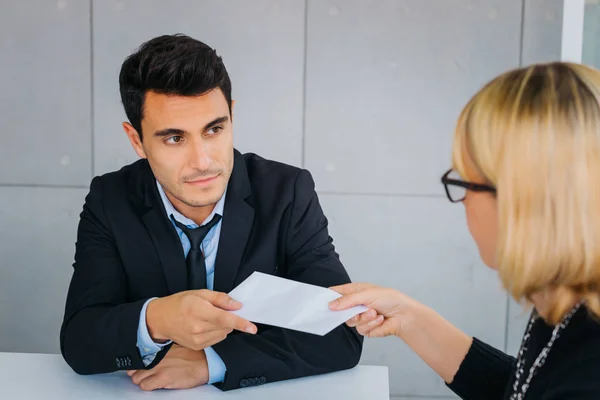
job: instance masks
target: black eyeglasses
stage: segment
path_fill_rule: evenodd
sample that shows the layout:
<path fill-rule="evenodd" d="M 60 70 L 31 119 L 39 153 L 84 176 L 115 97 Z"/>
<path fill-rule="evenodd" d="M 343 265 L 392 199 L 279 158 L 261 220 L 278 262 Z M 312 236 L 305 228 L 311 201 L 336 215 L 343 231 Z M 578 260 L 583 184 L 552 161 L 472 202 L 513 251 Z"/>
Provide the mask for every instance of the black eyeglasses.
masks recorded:
<path fill-rule="evenodd" d="M 450 169 L 442 176 L 441 181 L 444 185 L 447 196 L 450 201 L 454 203 L 463 201 L 466 195 L 467 190 L 478 192 L 487 192 L 496 193 L 496 188 L 488 185 L 468 182 L 461 180 L 459 175 L 452 169 Z"/>

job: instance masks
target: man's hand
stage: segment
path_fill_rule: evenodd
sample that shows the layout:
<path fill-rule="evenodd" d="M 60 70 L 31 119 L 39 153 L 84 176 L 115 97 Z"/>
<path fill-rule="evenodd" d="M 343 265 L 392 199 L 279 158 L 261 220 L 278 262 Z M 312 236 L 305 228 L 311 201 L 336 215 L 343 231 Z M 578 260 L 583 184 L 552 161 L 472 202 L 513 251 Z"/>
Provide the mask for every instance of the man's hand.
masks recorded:
<path fill-rule="evenodd" d="M 201 350 L 220 342 L 233 330 L 237 330 L 253 334 L 257 333 L 257 327 L 249 321 L 228 312 L 240 309 L 242 305 L 224 293 L 207 290 L 196 290 L 182 292 L 166 297 L 152 300 L 147 307 L 146 321 L 150 335 L 155 341 L 163 341 L 170 340 L 184 347 L 194 350 Z"/>
<path fill-rule="evenodd" d="M 206 384 L 209 379 L 209 372 L 205 352 L 202 350 L 198 351 L 185 348 L 175 344 L 157 366 L 149 370 L 131 370 L 126 372 L 132 379 L 133 383 L 139 386 L 143 391 L 152 391 L 158 389 L 187 389 Z"/>

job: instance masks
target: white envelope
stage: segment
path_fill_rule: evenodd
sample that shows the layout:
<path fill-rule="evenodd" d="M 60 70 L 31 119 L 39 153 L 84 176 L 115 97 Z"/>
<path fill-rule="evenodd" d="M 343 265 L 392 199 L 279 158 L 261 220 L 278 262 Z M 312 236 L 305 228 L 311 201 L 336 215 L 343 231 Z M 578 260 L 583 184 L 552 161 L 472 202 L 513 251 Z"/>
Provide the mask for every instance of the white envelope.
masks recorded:
<path fill-rule="evenodd" d="M 352 317 L 369 309 L 363 306 L 358 306 L 342 311 L 333 311 L 329 309 L 328 303 L 342 296 L 340 294 L 330 289 L 298 282 L 258 272 L 254 272 L 251 276 L 230 292 L 230 296 L 243 304 L 242 308 L 232 313 L 255 323 L 259 323 L 323 336 Z"/>

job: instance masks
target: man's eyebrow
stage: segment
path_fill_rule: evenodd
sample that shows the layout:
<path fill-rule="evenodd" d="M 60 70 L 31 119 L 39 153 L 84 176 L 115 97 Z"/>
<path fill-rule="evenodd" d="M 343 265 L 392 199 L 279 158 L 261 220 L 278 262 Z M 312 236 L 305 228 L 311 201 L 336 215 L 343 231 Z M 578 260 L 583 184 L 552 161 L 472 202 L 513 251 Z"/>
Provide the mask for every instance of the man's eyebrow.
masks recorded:
<path fill-rule="evenodd" d="M 181 135 L 186 134 L 184 130 L 176 128 L 167 128 L 155 132 L 153 136 L 159 137 L 163 137 L 171 135 Z M 208 123 L 203 127 L 203 132 L 208 130 L 216 125 L 229 121 L 229 117 L 226 116 L 216 118 Z"/>
<path fill-rule="evenodd" d="M 154 135 L 156 137 L 163 137 L 171 135 L 182 135 L 186 132 L 185 131 L 180 129 L 174 128 L 167 128 L 155 132 Z"/>
<path fill-rule="evenodd" d="M 211 128 L 216 125 L 229 121 L 229 116 L 222 116 L 224 117 L 219 117 L 215 119 L 204 126 L 203 131 L 209 130 Z"/>

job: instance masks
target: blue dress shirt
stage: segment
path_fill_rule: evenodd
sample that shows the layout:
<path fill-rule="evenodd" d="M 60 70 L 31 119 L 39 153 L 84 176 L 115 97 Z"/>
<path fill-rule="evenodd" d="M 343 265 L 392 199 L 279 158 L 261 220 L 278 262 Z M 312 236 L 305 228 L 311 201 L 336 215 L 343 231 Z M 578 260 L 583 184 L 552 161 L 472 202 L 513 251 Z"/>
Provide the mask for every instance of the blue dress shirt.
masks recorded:
<path fill-rule="evenodd" d="M 155 298 L 151 298 L 145 303 L 141 311 L 139 321 L 137 339 L 137 345 L 145 365 L 149 365 L 160 350 L 169 343 L 157 343 L 153 341 L 148 332 L 146 321 L 146 311 L 148 304 Z M 214 269 L 222 222 L 220 220 L 207 235 L 204 239 L 201 246 L 205 259 L 207 278 L 207 288 L 213 291 L 214 283 Z M 223 382 L 226 371 L 226 366 L 220 357 L 210 346 L 204 349 L 207 359 L 209 374 L 209 384 Z M 157 187 L 166 211 L 167 215 L 190 228 L 196 228 L 199 226 L 195 222 L 184 216 L 176 210 L 166 195 L 162 187 L 157 180 Z M 185 257 L 190 249 L 190 244 L 189 240 L 182 230 L 171 220 L 179 236 Z M 212 212 L 201 225 L 204 225 L 210 221 L 216 213 L 223 216 L 225 193 L 214 208 Z"/>

